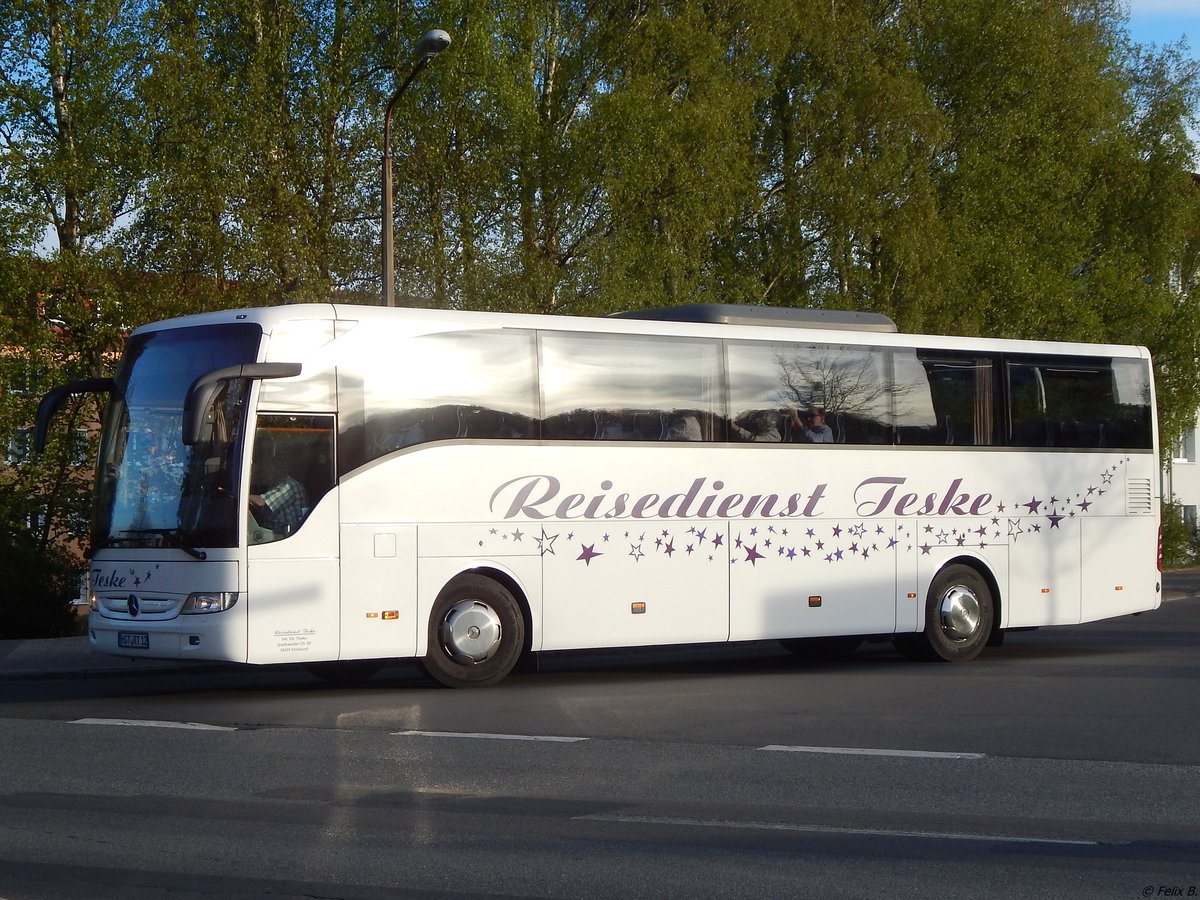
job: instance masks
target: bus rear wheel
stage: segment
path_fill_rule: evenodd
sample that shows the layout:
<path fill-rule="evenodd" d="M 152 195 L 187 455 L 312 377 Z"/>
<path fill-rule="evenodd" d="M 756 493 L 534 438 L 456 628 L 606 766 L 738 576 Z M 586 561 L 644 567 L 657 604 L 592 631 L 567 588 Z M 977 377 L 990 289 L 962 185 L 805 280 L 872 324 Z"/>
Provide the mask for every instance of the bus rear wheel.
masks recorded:
<path fill-rule="evenodd" d="M 896 635 L 894 645 L 905 655 L 915 659 L 941 661 L 965 661 L 975 658 L 987 644 L 992 631 L 994 616 L 994 603 L 991 591 L 985 579 L 974 569 L 966 565 L 954 564 L 947 567 L 937 575 L 931 584 L 926 604 L 925 628 L 921 633 Z"/>
<path fill-rule="evenodd" d="M 498 683 L 514 668 L 524 647 L 525 624 L 519 603 L 507 589 L 492 579 L 478 575 L 465 575 L 451 581 L 442 591 L 435 602 L 429 621 L 428 650 L 421 663 L 429 675 L 441 684 L 451 687 L 482 687 Z"/>

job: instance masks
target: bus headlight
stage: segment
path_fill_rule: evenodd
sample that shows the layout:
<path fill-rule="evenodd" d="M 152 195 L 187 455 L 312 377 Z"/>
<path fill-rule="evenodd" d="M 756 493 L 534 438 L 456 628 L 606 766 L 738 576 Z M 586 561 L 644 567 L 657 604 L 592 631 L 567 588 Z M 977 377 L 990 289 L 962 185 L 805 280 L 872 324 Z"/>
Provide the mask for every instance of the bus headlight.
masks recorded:
<path fill-rule="evenodd" d="M 238 592 L 195 592 L 189 594 L 181 610 L 181 614 L 186 615 L 214 613 L 224 611 L 234 606 L 238 598 Z"/>

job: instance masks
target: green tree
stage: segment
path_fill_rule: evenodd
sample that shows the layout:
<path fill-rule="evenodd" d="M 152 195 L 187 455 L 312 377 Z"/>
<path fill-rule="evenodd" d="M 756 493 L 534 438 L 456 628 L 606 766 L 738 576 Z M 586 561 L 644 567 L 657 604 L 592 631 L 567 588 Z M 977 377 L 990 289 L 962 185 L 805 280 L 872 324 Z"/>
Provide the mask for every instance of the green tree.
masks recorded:
<path fill-rule="evenodd" d="M 77 595 L 81 572 L 77 562 L 60 548 L 43 544 L 23 532 L 0 526 L 0 577 L 8 584 L 20 585 L 20 591 L 7 591 L 0 599 L 0 640 L 42 638 L 66 636 L 75 631 L 77 621 L 71 608 L 71 601 Z"/>
<path fill-rule="evenodd" d="M 104 243 L 117 223 L 132 211 L 146 161 L 144 136 L 133 95 L 145 64 L 143 20 L 147 5 L 141 0 L 11 0 L 0 8 L 0 118 L 0 175 L 8 216 L 24 219 L 20 246 L 29 247 L 50 226 L 63 253 L 76 254 Z"/>
<path fill-rule="evenodd" d="M 945 229 L 935 191 L 936 162 L 948 139 L 947 115 L 933 103 L 914 58 L 914 31 L 906 5 L 896 0 L 839 0 L 831 5 L 774 3 L 765 14 L 776 25 L 761 38 L 764 66 L 756 116 L 761 124 L 755 139 L 760 168 L 759 189 L 744 209 L 733 250 L 746 274 L 758 274 L 745 293 L 751 302 L 872 309 L 893 313 L 907 326 L 919 324 L 925 291 L 945 280 Z"/>
<path fill-rule="evenodd" d="M 47 454 L 35 458 L 29 455 L 29 436 L 40 391 L 55 383 L 106 371 L 111 350 L 118 345 L 124 306 L 111 288 L 113 259 L 105 254 L 112 237 L 133 212 L 146 161 L 141 123 L 132 97 L 145 62 L 142 25 L 146 4 L 116 0 L 70 3 L 59 0 L 15 0 L 0 7 L 0 163 L 0 199 L 10 241 L 0 272 L 2 319 L 0 323 L 0 378 L 4 389 L 0 420 L 9 454 L 0 473 L 5 501 L 0 507 L 0 534 L 22 536 L 10 548 L 15 561 L 34 559 L 26 550 L 40 550 L 48 556 L 84 531 L 88 486 L 83 462 L 98 413 L 94 400 L 69 403 L 52 435 Z M 59 247 L 51 260 L 37 261 L 18 252 L 31 249 L 48 229 Z M 39 585 L 45 572 L 30 570 L 29 579 Z"/>
<path fill-rule="evenodd" d="M 1200 182 L 1189 170 L 1197 156 L 1186 129 L 1197 124 L 1197 106 L 1200 101 L 1200 63 L 1185 58 L 1178 46 L 1151 53 L 1139 47 L 1124 47 L 1127 111 L 1118 137 L 1100 172 L 1107 189 L 1100 212 L 1094 253 L 1081 272 L 1088 300 L 1100 320 L 1104 339 L 1146 345 L 1154 354 L 1163 447 L 1171 447 L 1185 427 L 1190 427 L 1200 406 L 1200 297 L 1195 280 L 1200 272 Z"/>
<path fill-rule="evenodd" d="M 60 381 L 110 372 L 124 333 L 142 321 L 218 307 L 379 296 L 380 122 L 389 95 L 411 70 L 416 35 L 435 25 L 450 29 L 454 43 L 412 86 L 394 117 L 396 286 L 403 302 L 457 308 L 588 314 L 701 300 L 876 310 L 890 314 L 908 331 L 1145 343 L 1155 355 L 1165 444 L 1200 404 L 1200 187 L 1192 176 L 1200 71 L 1180 46 L 1151 53 L 1129 44 L 1119 0 L 644 0 L 615 4 L 568 0 L 427 0 L 412 4 L 357 0 L 11 0 L 0 9 L 0 295 L 4 307 L 0 379 L 25 384 L 34 370 Z M 85 489 L 63 476 L 75 427 L 94 427 L 95 403 L 81 401 L 66 408 L 46 457 L 2 472 L 14 501 L 0 510 L 9 522 L 38 522 L 46 537 L 81 533 Z M 0 399 L 0 427 L 29 427 L 32 392 Z M 61 249 L 49 260 L 28 257 L 49 228 Z"/>
<path fill-rule="evenodd" d="M 377 289 L 372 259 L 377 245 L 377 188 L 371 179 L 376 129 L 378 58 L 382 53 L 379 16 L 361 15 L 361 3 L 260 0 L 216 0 L 198 3 L 167 0 L 154 12 L 154 28 L 162 35 L 139 95 L 153 127 L 151 144 L 157 164 L 146 183 L 147 208 L 123 243 L 131 260 L 170 274 L 195 274 L 223 292 L 234 282 L 255 286 L 259 302 L 323 300 L 334 290 Z"/>
<path fill-rule="evenodd" d="M 720 239 L 739 214 L 744 197 L 755 189 L 757 175 L 752 150 L 757 64 L 748 36 L 750 27 L 741 4 L 661 3 L 648 5 L 644 20 L 621 46 L 605 91 L 594 99 L 586 133 L 596 150 L 593 160 L 603 229 L 597 237 L 590 267 L 600 311 L 721 299 L 724 292 L 716 254 Z"/>

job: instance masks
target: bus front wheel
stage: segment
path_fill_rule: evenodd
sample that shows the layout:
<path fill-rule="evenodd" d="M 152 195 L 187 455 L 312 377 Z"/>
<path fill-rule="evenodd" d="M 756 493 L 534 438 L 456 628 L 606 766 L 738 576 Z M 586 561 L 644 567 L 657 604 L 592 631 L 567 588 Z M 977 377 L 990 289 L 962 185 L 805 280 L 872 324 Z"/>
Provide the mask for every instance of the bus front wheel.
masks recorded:
<path fill-rule="evenodd" d="M 451 581 L 442 591 L 435 602 L 429 622 L 428 649 L 422 663 L 428 674 L 441 684 L 452 687 L 482 687 L 498 683 L 513 669 L 523 649 L 525 624 L 519 603 L 506 588 L 489 578 L 479 575 L 465 575 Z"/>
<path fill-rule="evenodd" d="M 926 605 L 925 627 L 921 633 L 897 635 L 894 640 L 896 647 L 905 655 L 915 659 L 945 661 L 965 661 L 975 658 L 987 644 L 992 631 L 994 616 L 994 604 L 991 591 L 985 579 L 974 569 L 966 565 L 957 564 L 948 566 L 936 576 L 931 584 Z"/>

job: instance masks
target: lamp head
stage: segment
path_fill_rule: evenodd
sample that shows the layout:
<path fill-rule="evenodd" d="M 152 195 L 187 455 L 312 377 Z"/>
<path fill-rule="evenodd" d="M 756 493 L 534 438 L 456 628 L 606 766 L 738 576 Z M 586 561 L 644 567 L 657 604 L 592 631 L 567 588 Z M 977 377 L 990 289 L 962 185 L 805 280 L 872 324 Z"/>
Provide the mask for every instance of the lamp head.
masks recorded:
<path fill-rule="evenodd" d="M 446 31 L 439 29 L 433 29 L 424 33 L 420 38 L 416 47 L 416 57 L 423 60 L 431 59 L 447 48 L 451 42 L 450 36 Z"/>

